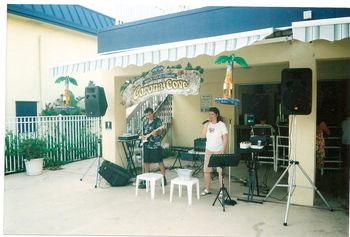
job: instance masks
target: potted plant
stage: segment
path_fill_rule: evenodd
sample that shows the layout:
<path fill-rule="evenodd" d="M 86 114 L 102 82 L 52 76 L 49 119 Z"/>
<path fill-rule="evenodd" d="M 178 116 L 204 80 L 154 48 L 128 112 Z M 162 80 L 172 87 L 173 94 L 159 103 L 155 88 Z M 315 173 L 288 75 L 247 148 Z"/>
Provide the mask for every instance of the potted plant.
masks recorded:
<path fill-rule="evenodd" d="M 44 158 L 46 158 L 48 150 L 47 147 L 46 142 L 44 139 L 40 138 L 28 138 L 20 142 L 19 147 L 19 154 L 23 156 L 27 175 L 38 175 L 42 173 L 43 168 L 43 164 Z"/>

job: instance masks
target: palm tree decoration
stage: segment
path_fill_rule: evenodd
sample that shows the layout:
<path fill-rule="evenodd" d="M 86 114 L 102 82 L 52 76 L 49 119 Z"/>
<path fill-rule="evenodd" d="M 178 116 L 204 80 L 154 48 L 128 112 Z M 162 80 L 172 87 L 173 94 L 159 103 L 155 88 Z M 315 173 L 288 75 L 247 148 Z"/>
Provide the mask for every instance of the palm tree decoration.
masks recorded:
<path fill-rule="evenodd" d="M 64 82 L 65 86 L 65 90 L 64 95 L 66 100 L 65 101 L 65 106 L 68 107 L 70 103 L 69 85 L 70 83 L 77 86 L 78 85 L 76 80 L 73 78 L 69 76 L 62 76 L 58 78 L 57 78 L 55 82 L 55 83 L 59 83 Z"/>
<path fill-rule="evenodd" d="M 231 98 L 232 96 L 232 89 L 233 77 L 232 70 L 233 72 L 234 63 L 236 63 L 242 67 L 247 69 L 248 65 L 244 58 L 236 56 L 235 55 L 233 52 L 231 55 L 227 56 L 226 55 L 220 56 L 216 59 L 214 63 L 216 64 L 220 64 L 227 63 L 226 75 L 224 84 L 223 89 L 224 89 L 224 93 L 223 97 L 226 98 Z"/>

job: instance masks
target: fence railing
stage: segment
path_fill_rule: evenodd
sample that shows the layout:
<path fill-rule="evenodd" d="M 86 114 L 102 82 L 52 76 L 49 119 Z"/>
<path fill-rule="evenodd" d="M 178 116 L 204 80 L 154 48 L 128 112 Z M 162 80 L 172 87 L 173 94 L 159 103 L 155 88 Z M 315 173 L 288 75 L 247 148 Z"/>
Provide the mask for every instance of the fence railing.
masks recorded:
<path fill-rule="evenodd" d="M 155 115 L 160 118 L 167 127 L 168 128 L 172 121 L 172 95 L 163 94 L 152 97 L 145 101 L 139 103 L 132 113 L 126 118 L 127 133 L 140 134 L 142 127 L 142 122 L 144 118 L 144 110 L 148 107 L 152 108 L 155 112 Z"/>
<path fill-rule="evenodd" d="M 49 152 L 48 156 L 49 158 L 46 164 L 62 164 L 89 158 L 97 156 L 98 140 L 100 133 L 100 127 L 99 118 L 91 117 L 87 117 L 84 115 L 72 115 L 66 116 L 61 115 L 57 116 L 46 116 L 24 117 L 14 117 L 6 119 L 5 156 L 5 174 L 16 172 L 24 171 L 24 158 L 18 154 L 19 150 L 19 145 L 21 141 L 27 138 L 32 138 L 39 137 L 46 140 Z"/>

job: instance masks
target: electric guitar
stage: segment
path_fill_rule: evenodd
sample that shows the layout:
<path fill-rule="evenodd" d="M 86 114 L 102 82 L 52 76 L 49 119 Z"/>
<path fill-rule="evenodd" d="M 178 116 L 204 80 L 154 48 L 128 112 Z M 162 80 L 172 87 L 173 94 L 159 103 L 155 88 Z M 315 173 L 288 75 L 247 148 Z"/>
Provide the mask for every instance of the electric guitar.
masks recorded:
<path fill-rule="evenodd" d="M 161 126 L 155 129 L 151 132 L 146 135 L 143 136 L 143 140 L 141 142 L 140 146 L 144 146 L 142 145 L 147 142 L 149 137 L 151 136 L 153 132 L 156 132 L 166 127 L 164 126 L 166 125 L 161 125 Z"/>

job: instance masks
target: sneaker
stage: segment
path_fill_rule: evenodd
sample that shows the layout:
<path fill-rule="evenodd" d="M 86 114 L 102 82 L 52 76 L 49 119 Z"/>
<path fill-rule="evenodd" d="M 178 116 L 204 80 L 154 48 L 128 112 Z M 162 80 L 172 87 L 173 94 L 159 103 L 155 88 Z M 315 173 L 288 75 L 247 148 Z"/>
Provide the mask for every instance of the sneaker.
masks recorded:
<path fill-rule="evenodd" d="M 145 181 L 141 181 L 141 182 L 138 187 L 140 189 L 146 189 L 146 185 Z"/>

